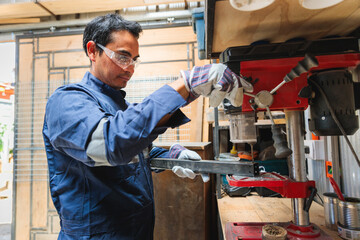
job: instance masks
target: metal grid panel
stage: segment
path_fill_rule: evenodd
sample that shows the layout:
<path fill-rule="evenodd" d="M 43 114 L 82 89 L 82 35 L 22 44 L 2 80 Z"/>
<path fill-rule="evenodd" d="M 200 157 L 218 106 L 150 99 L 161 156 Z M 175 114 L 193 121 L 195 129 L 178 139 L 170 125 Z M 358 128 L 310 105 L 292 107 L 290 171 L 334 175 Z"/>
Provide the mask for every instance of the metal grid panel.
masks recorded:
<path fill-rule="evenodd" d="M 178 76 L 159 76 L 143 78 L 135 78 L 131 80 L 128 84 L 126 88 L 126 93 L 127 93 L 126 97 L 127 101 L 133 103 L 137 103 L 142 101 L 146 97 L 164 85 L 169 83 L 178 79 Z M 188 125 L 172 129 L 168 129 L 165 133 L 161 135 L 156 139 L 155 143 L 176 141 L 181 142 L 186 142 L 190 141 L 190 129 Z M 191 110 L 191 106 L 182 109 L 185 115 L 190 114 Z"/>
<path fill-rule="evenodd" d="M 45 106 L 47 101 L 47 97 L 43 97 L 52 93 L 59 86 L 63 85 L 64 81 L 62 80 L 51 81 L 51 85 L 47 80 L 40 80 L 42 81 L 26 82 L 19 82 L 16 87 L 17 88 L 16 101 L 16 110 L 15 114 L 16 122 L 15 134 L 14 151 L 16 155 L 16 160 L 14 164 L 14 181 L 48 181 L 47 165 L 46 154 L 44 150 L 44 146 L 42 134 L 43 120 L 44 122 Z M 80 81 L 75 79 L 68 82 L 75 82 Z M 36 89 L 36 95 L 34 90 L 34 89 Z"/>

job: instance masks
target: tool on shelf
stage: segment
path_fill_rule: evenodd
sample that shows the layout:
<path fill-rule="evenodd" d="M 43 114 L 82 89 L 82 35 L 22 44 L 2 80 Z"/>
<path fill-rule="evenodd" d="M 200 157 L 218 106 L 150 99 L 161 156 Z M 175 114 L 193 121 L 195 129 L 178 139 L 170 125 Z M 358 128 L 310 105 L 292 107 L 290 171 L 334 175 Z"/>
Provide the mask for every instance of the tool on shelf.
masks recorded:
<path fill-rule="evenodd" d="M 334 190 L 338 197 L 341 201 L 345 201 L 345 199 L 338 185 L 334 179 L 332 178 L 334 177 L 329 177 L 330 182 L 332 186 L 334 189 Z"/>

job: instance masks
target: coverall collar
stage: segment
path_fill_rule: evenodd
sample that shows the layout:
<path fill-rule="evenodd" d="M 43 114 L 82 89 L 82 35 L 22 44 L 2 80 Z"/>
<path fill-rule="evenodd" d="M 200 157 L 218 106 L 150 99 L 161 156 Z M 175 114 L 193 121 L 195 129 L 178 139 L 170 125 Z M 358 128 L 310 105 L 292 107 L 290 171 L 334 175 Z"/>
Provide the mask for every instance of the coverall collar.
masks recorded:
<path fill-rule="evenodd" d="M 100 91 L 114 98 L 115 99 L 121 98 L 124 99 L 126 95 L 126 92 L 122 90 L 116 90 L 103 82 L 97 78 L 89 72 L 86 72 L 86 73 L 83 79 L 83 82 L 88 85 L 97 89 L 100 89 Z"/>

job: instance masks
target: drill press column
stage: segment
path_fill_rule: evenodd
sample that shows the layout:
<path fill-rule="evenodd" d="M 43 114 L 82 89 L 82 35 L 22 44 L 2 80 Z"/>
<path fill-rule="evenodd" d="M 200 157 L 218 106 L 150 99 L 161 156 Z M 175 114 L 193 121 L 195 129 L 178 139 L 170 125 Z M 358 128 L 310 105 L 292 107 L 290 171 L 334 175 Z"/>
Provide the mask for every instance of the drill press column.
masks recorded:
<path fill-rule="evenodd" d="M 289 168 L 290 178 L 296 181 L 303 182 L 307 181 L 306 174 L 305 156 L 304 145 L 304 132 L 303 111 L 285 111 L 287 130 L 288 143 L 293 151 L 293 153 L 290 157 L 288 162 Z M 309 213 L 303 210 L 304 203 L 306 199 L 302 198 L 292 198 L 293 219 L 294 225 L 305 226 L 309 225 Z"/>

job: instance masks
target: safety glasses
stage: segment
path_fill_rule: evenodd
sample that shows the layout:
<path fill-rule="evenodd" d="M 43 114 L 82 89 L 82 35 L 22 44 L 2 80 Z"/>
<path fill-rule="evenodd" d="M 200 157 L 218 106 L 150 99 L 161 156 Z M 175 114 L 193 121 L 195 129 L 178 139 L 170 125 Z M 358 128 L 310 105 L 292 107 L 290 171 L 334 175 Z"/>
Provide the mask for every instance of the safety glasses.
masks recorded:
<path fill-rule="evenodd" d="M 126 69 L 127 68 L 130 66 L 134 66 L 135 69 L 139 64 L 140 62 L 140 60 L 138 57 L 136 60 L 134 60 L 130 57 L 123 55 L 117 53 L 109 49 L 98 43 L 97 44 L 105 53 L 113 62 L 122 68 Z"/>

